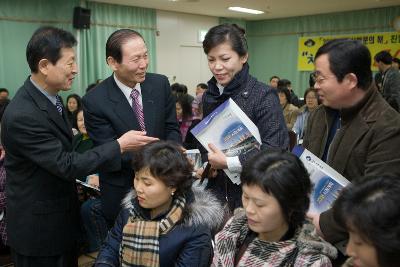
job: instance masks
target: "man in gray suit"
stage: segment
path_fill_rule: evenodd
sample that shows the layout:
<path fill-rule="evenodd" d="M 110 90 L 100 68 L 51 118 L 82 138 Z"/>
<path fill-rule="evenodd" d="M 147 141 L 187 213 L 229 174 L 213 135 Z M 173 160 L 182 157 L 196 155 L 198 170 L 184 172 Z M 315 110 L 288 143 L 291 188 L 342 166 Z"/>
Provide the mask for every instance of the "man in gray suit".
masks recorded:
<path fill-rule="evenodd" d="M 12 250 L 14 264 L 18 267 L 31 266 L 29 267 L 77 266 L 76 246 L 78 223 L 78 209 L 75 179 L 95 172 L 99 167 L 106 168 L 110 171 L 117 171 L 121 169 L 121 153 L 137 149 L 138 138 L 144 143 L 158 140 L 155 138 L 138 136 L 136 132 L 131 131 L 116 139 L 81 154 L 72 152 L 72 131 L 58 93 L 70 89 L 77 70 L 74 47 L 77 41 L 71 33 L 52 27 L 42 27 L 35 32 L 28 43 L 26 54 L 31 74 L 17 93 L 5 111 L 2 121 L 1 137 L 6 153 L 5 164 L 7 175 L 6 187 L 7 201 L 7 227 L 8 243 Z"/>
<path fill-rule="evenodd" d="M 83 99 L 85 122 L 89 135 L 93 140 L 96 147 L 116 139 L 129 130 L 139 131 L 138 136 L 150 136 L 165 140 L 181 142 L 181 136 L 176 117 L 175 100 L 172 95 L 168 80 L 165 76 L 151 73 L 146 73 L 149 61 L 147 48 L 142 36 L 138 32 L 128 29 L 121 29 L 111 34 L 106 43 L 106 61 L 114 73 L 86 95 Z M 107 170 L 99 170 L 102 210 L 111 227 L 121 208 L 120 203 L 125 194 L 132 188 L 134 172 L 131 166 L 132 157 L 131 153 L 125 153 L 122 158 L 122 170 L 115 172 L 111 172 Z M 146 143 L 138 143 L 139 147 Z"/>

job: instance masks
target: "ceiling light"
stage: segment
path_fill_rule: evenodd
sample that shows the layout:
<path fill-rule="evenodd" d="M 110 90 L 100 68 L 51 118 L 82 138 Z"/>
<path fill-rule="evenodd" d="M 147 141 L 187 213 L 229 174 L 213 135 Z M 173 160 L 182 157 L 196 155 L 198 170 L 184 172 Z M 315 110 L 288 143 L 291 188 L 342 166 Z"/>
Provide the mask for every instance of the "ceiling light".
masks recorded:
<path fill-rule="evenodd" d="M 240 12 L 254 14 L 263 14 L 264 12 L 262 11 L 240 7 L 228 7 L 228 10 Z"/>

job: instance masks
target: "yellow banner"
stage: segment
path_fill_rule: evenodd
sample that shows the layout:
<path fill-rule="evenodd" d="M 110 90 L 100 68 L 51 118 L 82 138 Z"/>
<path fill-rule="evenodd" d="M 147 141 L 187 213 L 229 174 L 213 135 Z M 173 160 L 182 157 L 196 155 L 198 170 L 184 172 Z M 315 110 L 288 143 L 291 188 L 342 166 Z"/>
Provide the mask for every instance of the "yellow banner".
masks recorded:
<path fill-rule="evenodd" d="M 372 33 L 362 34 L 346 35 L 328 36 L 306 37 L 300 37 L 298 43 L 298 71 L 310 71 L 314 70 L 314 57 L 318 49 L 324 44 L 330 40 L 335 39 L 341 38 L 345 38 L 362 41 L 364 45 L 366 45 L 369 50 L 371 54 L 372 61 L 371 66 L 372 70 L 376 71 L 377 68 L 374 64 L 374 59 L 373 61 L 374 55 L 383 50 L 386 50 L 390 52 L 392 56 L 399 58 L 400 56 L 400 32 L 388 32 L 386 33 Z"/>

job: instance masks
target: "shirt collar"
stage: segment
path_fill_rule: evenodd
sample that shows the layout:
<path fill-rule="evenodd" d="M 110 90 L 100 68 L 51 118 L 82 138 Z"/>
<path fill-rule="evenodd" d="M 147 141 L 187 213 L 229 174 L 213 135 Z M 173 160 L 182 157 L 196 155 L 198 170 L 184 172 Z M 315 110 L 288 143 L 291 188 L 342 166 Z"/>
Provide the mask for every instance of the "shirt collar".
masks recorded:
<path fill-rule="evenodd" d="M 117 85 L 121 90 L 125 96 L 129 97 L 131 93 L 133 88 L 127 87 L 129 86 L 127 86 L 117 79 L 116 75 L 114 74 L 113 76 L 115 81 Z M 139 95 L 141 95 L 141 88 L 140 83 L 136 83 L 135 87 L 134 88 L 135 89 L 139 92 Z"/>
<path fill-rule="evenodd" d="M 30 79 L 31 82 L 34 86 L 35 87 L 44 95 L 55 105 L 56 105 L 56 100 L 57 102 L 56 96 L 58 95 L 52 95 L 47 92 L 47 91 L 42 88 L 36 83 L 33 80 L 31 76 Z"/>

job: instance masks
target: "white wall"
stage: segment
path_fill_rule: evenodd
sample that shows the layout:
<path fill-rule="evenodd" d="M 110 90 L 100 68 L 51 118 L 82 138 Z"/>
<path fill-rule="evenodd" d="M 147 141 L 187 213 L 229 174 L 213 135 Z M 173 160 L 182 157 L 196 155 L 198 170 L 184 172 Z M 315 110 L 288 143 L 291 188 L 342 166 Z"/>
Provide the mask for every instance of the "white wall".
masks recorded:
<path fill-rule="evenodd" d="M 202 82 L 206 83 L 212 76 L 207 64 L 207 59 L 202 48 L 202 43 L 198 41 L 199 30 L 206 30 L 218 24 L 218 18 L 214 17 L 188 14 L 157 10 L 157 21 L 158 35 L 156 38 L 156 67 L 157 73 L 163 74 L 167 76 L 171 84 L 176 82 L 185 84 L 188 88 L 190 94 L 195 95 L 195 88 L 198 83 Z"/>

